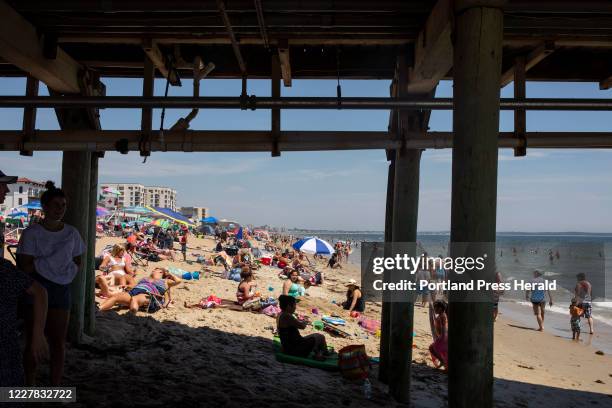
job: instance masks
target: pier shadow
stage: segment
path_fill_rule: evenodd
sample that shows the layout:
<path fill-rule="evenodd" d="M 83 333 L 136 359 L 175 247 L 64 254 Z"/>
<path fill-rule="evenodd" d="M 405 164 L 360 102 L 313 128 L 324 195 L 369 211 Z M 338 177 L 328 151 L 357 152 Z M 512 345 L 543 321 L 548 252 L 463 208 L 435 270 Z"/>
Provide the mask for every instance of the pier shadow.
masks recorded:
<path fill-rule="evenodd" d="M 235 334 L 209 327 L 192 327 L 173 320 L 161 321 L 143 314 L 131 316 L 121 312 L 109 311 L 102 313 L 98 312 L 96 337 L 86 339 L 83 345 L 68 345 L 64 385 L 76 387 L 77 402 L 72 407 L 127 407 L 131 406 L 188 407 L 309 407 L 376 407 L 392 404 L 392 400 L 377 381 L 373 379 L 373 397 L 369 400 L 364 397 L 362 384 L 345 381 L 339 373 L 277 362 L 273 351 L 272 332 L 266 337 Z M 47 377 L 45 367 L 41 372 L 39 385 L 44 385 Z M 201 321 L 209 311 L 189 311 L 184 313 L 202 313 Z M 226 312 L 215 309 L 212 313 Z"/>

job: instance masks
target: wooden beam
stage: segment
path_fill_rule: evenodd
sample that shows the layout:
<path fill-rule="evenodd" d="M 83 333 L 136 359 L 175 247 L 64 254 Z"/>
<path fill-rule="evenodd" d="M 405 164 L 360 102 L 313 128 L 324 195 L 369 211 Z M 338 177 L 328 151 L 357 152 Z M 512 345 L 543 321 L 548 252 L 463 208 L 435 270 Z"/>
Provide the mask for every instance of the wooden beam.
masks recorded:
<path fill-rule="evenodd" d="M 600 90 L 607 90 L 611 88 L 612 88 L 612 75 L 600 81 L 599 86 Z"/>
<path fill-rule="evenodd" d="M 36 124 L 36 117 L 37 109 L 33 107 L 24 108 L 22 129 L 24 133 L 23 139 L 24 143 L 30 141 L 31 135 L 34 133 Z M 26 85 L 26 96 L 38 96 L 39 90 L 39 80 L 29 75 L 28 74 Z M 21 150 L 19 155 L 26 156 L 32 156 L 34 152 L 25 150 Z"/>
<path fill-rule="evenodd" d="M 272 151 L 271 153 L 272 157 L 276 157 L 280 156 L 279 142 L 281 127 L 281 113 L 280 109 L 271 109 L 271 123 L 272 145 Z M 281 94 L 280 83 L 281 69 L 278 55 L 272 54 L 271 61 L 271 96 L 274 98 L 280 98 Z"/>
<path fill-rule="evenodd" d="M 142 46 L 144 51 L 149 59 L 164 78 L 169 79 L 171 85 L 176 86 L 180 86 L 180 80 L 177 76 L 175 70 L 169 70 L 166 63 L 166 59 L 161 52 L 156 42 L 149 38 L 143 40 Z"/>
<path fill-rule="evenodd" d="M 40 39 L 36 28 L 27 21 L 4 1 L 0 0 L 0 14 L 2 18 L 2 24 L 0 24 L 0 57 L 45 83 L 49 88 L 55 91 L 65 93 L 76 93 L 80 91 L 78 80 L 80 65 L 58 47 L 55 59 L 48 59 L 44 57 Z"/>
<path fill-rule="evenodd" d="M 282 40 L 284 41 L 279 41 L 278 51 L 283 81 L 285 87 L 292 87 L 292 78 L 290 62 L 290 53 L 288 44 L 287 40 Z"/>
<path fill-rule="evenodd" d="M 547 41 L 541 44 L 525 56 L 525 62 L 524 67 L 526 72 L 554 52 L 555 48 L 555 43 Z M 501 86 L 502 88 L 508 84 L 514 79 L 515 71 L 515 65 L 514 65 L 503 73 L 501 79 Z"/>
<path fill-rule="evenodd" d="M 453 46 L 451 37 L 453 16 L 453 0 L 438 0 L 427 19 L 424 27 L 418 35 L 414 50 L 414 66 L 410 71 L 408 86 L 409 93 L 416 94 L 428 93 L 435 88 L 440 80 L 449 72 L 453 64 Z"/>
<path fill-rule="evenodd" d="M 526 96 L 526 62 L 524 56 L 520 56 L 515 59 L 514 68 L 515 66 L 514 85 L 514 98 L 520 100 L 524 100 Z M 526 112 L 524 108 L 519 108 L 514 111 L 514 132 L 517 139 L 523 141 L 522 145 L 514 149 L 514 156 L 518 157 L 526 155 L 526 147 L 524 143 L 526 131 Z"/>
<path fill-rule="evenodd" d="M 142 134 L 140 130 L 111 130 L 99 131 L 83 129 L 84 130 L 36 130 L 32 142 L 22 143 L 22 130 L 0 131 L 0 151 L 19 151 L 21 147 L 34 151 L 116 151 L 117 142 L 126 139 L 128 151 L 139 151 L 139 144 Z M 267 131 L 188 131 L 175 132 L 166 131 L 163 146 L 159 141 L 159 131 L 152 131 L 151 151 L 184 151 L 185 143 L 189 143 L 195 152 L 228 152 L 269 152 L 272 138 L 271 132 Z M 400 145 L 400 141 L 394 139 L 387 131 L 280 131 L 279 148 L 284 151 L 347 150 L 374 149 L 397 149 Z M 526 132 L 529 148 L 612 148 L 612 132 Z M 404 142 L 407 149 L 444 149 L 453 147 L 453 132 L 428 132 L 426 136 L 411 137 Z M 520 141 L 515 137 L 514 132 L 500 132 L 498 136 L 498 148 L 513 148 L 520 145 Z"/>

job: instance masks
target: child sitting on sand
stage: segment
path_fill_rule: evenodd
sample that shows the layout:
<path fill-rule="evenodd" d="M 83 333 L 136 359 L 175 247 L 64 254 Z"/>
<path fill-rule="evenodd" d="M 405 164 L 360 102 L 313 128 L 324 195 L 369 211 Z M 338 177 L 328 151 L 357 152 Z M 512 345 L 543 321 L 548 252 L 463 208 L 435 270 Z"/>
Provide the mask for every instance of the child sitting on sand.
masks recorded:
<path fill-rule="evenodd" d="M 583 310 L 577 306 L 577 302 L 575 298 L 573 298 L 570 305 L 569 309 L 570 313 L 570 325 L 572 332 L 572 340 L 579 340 L 581 329 L 580 318 L 583 312 Z"/>
<path fill-rule="evenodd" d="M 317 333 L 302 337 L 299 331 L 307 327 L 307 323 L 296 319 L 293 314 L 296 312 L 296 300 L 293 296 L 281 295 L 279 298 L 279 305 L 282 311 L 277 318 L 277 327 L 284 353 L 295 356 L 301 357 L 305 357 L 309 356 L 311 352 L 315 353 L 314 359 L 323 360 L 328 353 L 325 336 Z"/>
<path fill-rule="evenodd" d="M 448 324 L 446 310 L 447 312 L 447 305 L 444 301 L 436 300 L 433 307 L 436 316 L 434 320 L 435 334 L 434 342 L 430 345 L 429 350 L 431 354 L 434 365 L 439 368 L 443 365 L 446 372 L 448 366 L 447 357 L 448 359 Z"/>

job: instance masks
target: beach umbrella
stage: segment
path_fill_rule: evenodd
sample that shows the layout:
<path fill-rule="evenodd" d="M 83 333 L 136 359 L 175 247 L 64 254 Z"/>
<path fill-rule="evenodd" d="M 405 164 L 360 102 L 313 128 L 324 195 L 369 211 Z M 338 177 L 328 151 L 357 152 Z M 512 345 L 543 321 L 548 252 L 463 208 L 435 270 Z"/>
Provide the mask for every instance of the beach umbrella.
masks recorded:
<path fill-rule="evenodd" d="M 178 223 L 190 226 L 195 225 L 189 219 L 181 214 L 174 211 L 168 208 L 154 207 L 148 207 L 148 206 L 144 208 L 146 208 L 153 212 L 154 216 L 158 217 L 162 217 L 175 222 Z"/>
<path fill-rule="evenodd" d="M 106 208 L 98 206 L 96 209 L 96 217 L 104 217 L 108 215 L 109 214 L 109 210 L 106 209 Z"/>
<path fill-rule="evenodd" d="M 153 225 L 161 227 L 165 229 L 169 227 L 171 223 L 170 222 L 169 220 L 160 218 L 160 219 L 155 220 L 153 223 Z"/>
<path fill-rule="evenodd" d="M 202 219 L 201 222 L 203 223 L 210 224 L 214 224 L 218 223 L 218 219 L 215 217 L 210 216 L 212 217 L 207 217 Z"/>
<path fill-rule="evenodd" d="M 293 249 L 303 252 L 313 254 L 331 254 L 335 252 L 333 248 L 327 241 L 320 239 L 316 237 L 306 237 L 292 244 Z"/>
<path fill-rule="evenodd" d="M 21 211 L 17 211 L 15 212 L 10 213 L 6 216 L 9 218 L 16 218 L 27 217 L 29 213 Z"/>
<path fill-rule="evenodd" d="M 138 222 L 146 223 L 150 223 L 154 220 L 152 218 L 148 217 L 140 217 L 138 220 Z"/>
<path fill-rule="evenodd" d="M 126 213 L 137 214 L 145 214 L 149 215 L 154 213 L 152 211 L 144 207 L 140 206 L 128 206 L 130 207 L 125 207 L 121 210 Z"/>
<path fill-rule="evenodd" d="M 107 187 L 102 190 L 104 193 L 113 195 L 120 196 L 121 194 L 122 193 L 113 188 L 109 187 Z"/>

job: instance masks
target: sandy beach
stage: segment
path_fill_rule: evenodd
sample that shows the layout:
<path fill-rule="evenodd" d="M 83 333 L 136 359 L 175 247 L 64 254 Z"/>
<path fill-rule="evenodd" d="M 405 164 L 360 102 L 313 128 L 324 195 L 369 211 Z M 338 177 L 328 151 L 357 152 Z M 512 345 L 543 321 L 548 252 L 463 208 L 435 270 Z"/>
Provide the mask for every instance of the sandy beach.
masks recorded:
<path fill-rule="evenodd" d="M 249 407 L 253 406 L 320 407 L 352 406 L 357 407 L 394 406 L 394 402 L 386 393 L 386 386 L 378 382 L 376 367 L 370 375 L 373 387 L 372 398 L 368 401 L 364 396 L 361 384 L 346 381 L 337 373 L 277 362 L 271 348 L 275 319 L 265 315 L 224 309 L 186 309 L 183 302 L 194 303 L 212 294 L 224 299 L 234 300 L 237 283 L 219 277 L 220 267 L 212 267 L 213 272 L 204 272 L 200 280 L 186 281 L 173 290 L 174 306 L 151 314 L 141 312 L 131 317 L 124 308 L 97 313 L 95 338 L 88 337 L 82 346 L 69 346 L 66 361 L 65 385 L 77 386 L 77 406 L 203 406 Z M 536 332 L 531 326 L 506 318 L 503 305 L 495 328 L 495 405 L 501 407 L 541 407 L 608 406 L 612 401 L 612 359 L 610 355 L 599 355 L 593 346 L 576 343 L 547 332 Z M 415 407 L 440 407 L 446 405 L 446 374 L 433 368 L 428 350 L 431 340 L 427 309 L 417 306 L 415 310 L 415 346 L 413 356 L 413 399 Z M 298 313 L 309 314 L 314 306 L 322 313 L 343 313 L 331 300 L 342 301 L 345 293 L 343 283 L 350 278 L 359 279 L 358 265 L 348 265 L 339 270 L 324 269 L 326 281 L 323 286 L 309 288 L 307 297 L 298 304 Z M 326 334 L 328 342 L 337 350 L 348 344 L 365 344 L 369 356 L 379 356 L 379 339 L 361 329 L 355 319 L 347 318 L 347 330 L 351 338 L 336 338 Z M 256 274 L 259 291 L 275 296 L 280 294 L 282 285 L 277 268 L 263 267 Z M 194 254 L 205 254 L 212 250 L 214 240 L 192 238 L 189 243 L 188 260 L 196 259 Z M 149 264 L 148 272 L 155 266 L 172 266 L 189 271 L 200 270 L 200 264 L 163 261 Z M 366 317 L 380 319 L 380 304 L 367 303 Z M 104 237 L 97 241 L 97 254 L 108 244 L 122 242 L 119 238 Z M 140 269 L 138 278 L 146 276 L 146 270 Z M 315 331 L 311 328 L 306 328 L 305 335 Z M 47 377 L 42 370 L 41 380 Z"/>

